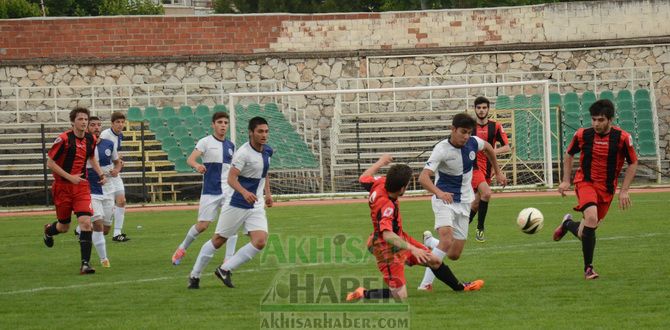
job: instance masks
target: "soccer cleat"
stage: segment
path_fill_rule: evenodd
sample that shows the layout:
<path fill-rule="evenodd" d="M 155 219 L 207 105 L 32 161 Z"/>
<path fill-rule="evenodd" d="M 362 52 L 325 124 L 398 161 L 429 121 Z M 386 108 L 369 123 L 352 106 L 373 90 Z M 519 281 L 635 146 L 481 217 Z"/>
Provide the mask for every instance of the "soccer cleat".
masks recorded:
<path fill-rule="evenodd" d="M 234 288 L 234 286 L 232 282 L 232 273 L 229 271 L 224 270 L 219 267 L 218 266 L 214 273 L 223 283 L 226 286 L 230 288 Z"/>
<path fill-rule="evenodd" d="M 54 241 L 53 237 L 47 234 L 47 231 L 51 224 L 45 224 L 44 227 L 44 235 L 43 240 L 45 245 L 50 248 L 53 247 L 54 243 Z"/>
<path fill-rule="evenodd" d="M 585 271 L 584 275 L 586 280 L 590 280 L 597 279 L 599 276 L 600 275 L 596 273 L 592 266 L 588 266 Z"/>
<path fill-rule="evenodd" d="M 112 240 L 118 242 L 126 242 L 130 240 L 131 239 L 127 237 L 126 234 L 123 233 L 113 237 Z"/>
<path fill-rule="evenodd" d="M 109 268 L 111 267 L 109 259 L 103 259 L 100 261 L 103 268 Z"/>
<path fill-rule="evenodd" d="M 420 285 L 417 289 L 417 290 L 422 291 L 430 292 L 434 289 L 433 288 L 432 284 L 427 284 L 425 285 Z"/>
<path fill-rule="evenodd" d="M 88 263 L 89 262 L 82 262 L 82 264 L 80 270 L 80 274 L 83 275 L 89 274 L 93 274 L 95 273 L 95 269 L 92 268 Z"/>
<path fill-rule="evenodd" d="M 423 242 L 426 246 L 430 247 L 428 242 L 433 236 L 431 231 L 426 230 L 426 231 L 423 232 Z"/>
<path fill-rule="evenodd" d="M 558 227 L 554 230 L 553 235 L 553 240 L 555 241 L 559 241 L 566 235 L 567 231 L 564 227 L 565 222 L 572 220 L 571 213 L 570 215 L 569 213 L 564 216 L 562 221 Z"/>
<path fill-rule="evenodd" d="M 200 279 L 195 277 L 189 277 L 189 282 L 188 289 L 199 289 L 199 283 Z"/>
<path fill-rule="evenodd" d="M 346 301 L 356 301 L 361 299 L 364 298 L 364 293 L 366 289 L 364 287 L 360 287 L 355 290 L 355 291 L 348 293 L 346 297 Z"/>
<path fill-rule="evenodd" d="M 186 250 L 180 247 L 174 252 L 174 253 L 172 257 L 172 264 L 175 265 L 179 265 L 181 261 L 181 259 L 185 256 L 186 252 Z"/>
<path fill-rule="evenodd" d="M 477 229 L 475 235 L 475 239 L 476 241 L 481 243 L 485 242 L 484 233 L 484 232 L 485 231 Z"/>
<path fill-rule="evenodd" d="M 463 291 L 477 291 L 481 289 L 484 285 L 484 281 L 482 280 L 474 280 L 476 281 L 462 283 L 463 287 L 464 287 Z"/>

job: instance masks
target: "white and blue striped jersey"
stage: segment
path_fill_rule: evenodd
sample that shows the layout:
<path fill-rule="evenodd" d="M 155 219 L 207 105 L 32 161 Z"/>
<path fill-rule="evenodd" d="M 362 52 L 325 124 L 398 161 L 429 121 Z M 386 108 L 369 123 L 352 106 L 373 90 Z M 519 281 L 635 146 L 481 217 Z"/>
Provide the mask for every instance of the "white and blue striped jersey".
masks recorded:
<path fill-rule="evenodd" d="M 119 157 L 112 141 L 103 139 L 99 139 L 95 149 L 95 158 L 98 162 L 103 172 L 107 175 L 114 167 L 113 161 L 118 160 Z M 92 167 L 90 160 L 88 160 L 86 165 L 88 173 L 88 179 L 92 196 L 95 197 L 101 198 L 108 193 L 103 190 L 103 186 L 98 182 L 100 178 L 96 172 Z"/>
<path fill-rule="evenodd" d="M 100 139 L 105 139 L 113 142 L 116 150 L 118 153 L 121 149 L 121 145 L 123 138 L 123 134 L 121 133 L 117 135 L 111 128 L 110 128 L 103 130 L 100 135 Z"/>
<path fill-rule="evenodd" d="M 486 142 L 475 136 L 471 136 L 462 148 L 455 147 L 446 139 L 438 143 L 434 148 L 431 155 L 424 168 L 435 172 L 435 184 L 441 191 L 452 193 L 454 202 L 461 203 L 471 203 L 474 199 L 474 194 L 471 186 L 473 166 L 476 166 L 476 153 L 484 148 Z"/>
<path fill-rule="evenodd" d="M 208 135 L 197 142 L 195 149 L 202 152 L 201 158 L 206 169 L 203 178 L 202 195 L 222 195 L 228 188 L 227 180 L 228 174 L 235 150 L 235 146 L 230 140 L 219 140 L 212 135 Z"/>
<path fill-rule="evenodd" d="M 235 191 L 228 203 L 232 206 L 245 209 L 260 208 L 264 208 L 264 190 L 266 178 L 270 164 L 270 159 L 273 154 L 272 148 L 268 145 L 263 145 L 263 152 L 258 152 L 248 142 L 242 145 L 234 155 L 232 162 L 232 166 L 240 171 L 238 178 L 239 183 L 247 190 L 253 193 L 257 196 L 257 201 L 254 205 L 249 204 L 239 192 Z"/>

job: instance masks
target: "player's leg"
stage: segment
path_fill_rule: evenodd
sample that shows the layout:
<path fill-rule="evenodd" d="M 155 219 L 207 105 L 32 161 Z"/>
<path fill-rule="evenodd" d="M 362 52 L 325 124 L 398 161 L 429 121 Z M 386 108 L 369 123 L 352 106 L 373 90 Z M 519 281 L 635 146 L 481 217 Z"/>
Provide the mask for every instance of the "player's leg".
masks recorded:
<path fill-rule="evenodd" d="M 103 234 L 104 230 L 105 212 L 103 204 L 103 200 L 96 199 L 92 199 L 93 215 L 91 219 L 93 232 L 92 233 L 92 243 L 96 250 L 100 260 L 101 264 L 106 268 L 110 266 L 109 261 L 107 255 L 106 246 L 106 242 Z"/>
<path fill-rule="evenodd" d="M 475 237 L 476 241 L 481 242 L 485 242 L 484 233 L 484 225 L 487 213 L 488 207 L 489 202 L 492 194 L 491 189 L 487 182 L 484 179 L 479 185 L 477 190 L 480 199 L 478 207 L 478 220 L 477 229 Z"/>
<path fill-rule="evenodd" d="M 199 234 L 207 230 L 210 224 L 215 218 L 222 199 L 222 195 L 201 195 L 199 206 L 197 223 L 190 227 L 184 239 L 177 248 L 172 257 L 172 265 L 179 265 L 186 252 L 186 251 Z"/>
<path fill-rule="evenodd" d="M 52 223 L 48 223 L 44 225 L 43 234 L 43 238 L 44 244 L 48 247 L 53 247 L 54 243 L 54 239 L 53 236 L 67 232 L 69 228 L 69 223 L 71 222 L 72 206 L 73 201 L 70 192 L 69 186 L 55 183 L 52 184 L 52 195 L 56 210 L 56 216 L 57 220 Z"/>
<path fill-rule="evenodd" d="M 579 204 L 573 209 L 576 211 L 584 212 L 588 207 L 597 205 L 598 199 L 596 191 L 592 184 L 581 182 L 576 184 L 575 189 L 576 196 Z M 581 239 L 580 229 L 582 224 L 581 221 L 573 221 L 571 214 L 566 214 L 563 218 L 562 222 L 559 225 L 553 232 L 553 241 L 559 241 L 564 237 L 567 232 L 571 232 L 576 237 Z"/>
<path fill-rule="evenodd" d="M 125 242 L 131 240 L 122 231 L 124 225 L 125 219 L 125 209 L 126 205 L 125 190 L 121 176 L 111 177 L 109 183 L 112 184 L 115 202 L 114 215 L 114 224 L 113 241 L 120 242 Z"/>
<path fill-rule="evenodd" d="M 480 201 L 480 196 L 478 187 L 482 182 L 486 182 L 485 176 L 484 176 L 483 172 L 476 168 L 472 173 L 472 177 L 471 184 L 472 188 L 475 193 L 475 200 L 471 203 L 469 215 L 469 223 L 472 222 L 479 209 Z"/>
<path fill-rule="evenodd" d="M 462 283 L 458 281 L 458 280 L 449 267 L 440 260 L 438 256 L 432 255 L 426 264 L 422 264 L 422 266 L 426 266 L 435 276 L 437 278 L 444 283 L 449 286 L 452 290 L 457 291 L 475 291 L 481 289 L 484 284 L 484 280 L 477 280 L 470 282 L 466 282 Z"/>
<path fill-rule="evenodd" d="M 384 282 L 387 284 L 388 288 L 378 289 L 367 289 L 363 287 L 359 287 L 354 291 L 347 294 L 346 301 L 354 301 L 362 299 L 385 299 L 392 298 L 403 300 L 407 298 L 406 281 L 404 274 L 404 258 L 398 258 L 398 255 L 391 254 L 390 251 L 383 251 L 376 249 L 373 253 L 376 257 L 378 270 L 382 273 Z M 401 254 L 409 251 L 402 251 Z"/>
<path fill-rule="evenodd" d="M 584 219 L 580 228 L 580 232 L 579 234 L 581 239 L 584 265 L 585 279 L 594 279 L 598 277 L 598 275 L 593 269 L 593 257 L 596 241 L 596 231 L 598 224 L 598 205 L 591 205 L 583 211 Z"/>
<path fill-rule="evenodd" d="M 469 223 L 471 223 L 476 215 L 479 208 L 480 198 L 479 191 L 476 189 L 474 190 L 475 194 L 475 198 L 471 204 L 471 209 L 469 217 Z"/>
<path fill-rule="evenodd" d="M 92 225 L 90 215 L 92 213 L 82 212 L 75 212 L 77 218 L 78 224 L 81 230 L 79 237 L 80 248 L 81 258 L 81 263 L 80 274 L 91 274 L 95 273 L 95 269 L 90 266 L 90 261 L 92 246 Z"/>

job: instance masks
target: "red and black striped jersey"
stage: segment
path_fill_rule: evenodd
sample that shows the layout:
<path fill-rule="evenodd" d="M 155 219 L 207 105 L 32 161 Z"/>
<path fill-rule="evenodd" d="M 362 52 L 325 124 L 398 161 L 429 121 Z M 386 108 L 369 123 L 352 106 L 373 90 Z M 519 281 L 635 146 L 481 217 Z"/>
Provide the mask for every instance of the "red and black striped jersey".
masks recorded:
<path fill-rule="evenodd" d="M 373 228 L 373 232 L 369 241 L 369 247 L 373 244 L 383 249 L 394 248 L 383 239 L 383 231 L 391 231 L 401 237 L 405 236 L 402 226 L 402 218 L 400 214 L 399 205 L 398 201 L 389 198 L 388 193 L 385 187 L 386 177 L 375 178 L 371 176 L 369 177 L 361 177 L 360 182 L 366 190 L 370 192 L 368 201 L 371 213 L 370 212 Z"/>
<path fill-rule="evenodd" d="M 72 130 L 68 130 L 57 137 L 48 153 L 48 157 L 61 167 L 65 171 L 75 176 L 79 176 L 83 178 L 87 178 L 86 162 L 89 158 L 93 158 L 95 149 L 96 139 L 92 134 L 88 133 L 82 138 L 77 137 Z M 54 172 L 53 174 L 55 181 L 60 183 L 65 182 L 70 182 Z"/>
<path fill-rule="evenodd" d="M 495 148 L 497 141 L 502 146 L 508 145 L 508 138 L 501 124 L 490 119 L 485 125 L 476 124 L 476 136 L 491 144 Z M 476 156 L 477 158 L 477 169 L 483 172 L 486 178 L 490 178 L 492 175 L 491 169 L 492 165 L 483 151 L 479 151 Z"/>
<path fill-rule="evenodd" d="M 622 170 L 624 159 L 630 164 L 637 161 L 637 156 L 634 149 L 632 136 L 625 131 L 617 127 L 612 127 L 608 133 L 603 135 L 597 134 L 593 128 L 581 128 L 576 131 L 566 153 L 573 156 L 577 153 L 580 153 L 580 165 L 575 174 L 574 183 L 583 182 L 591 182 L 595 185 L 613 194 L 618 183 L 618 177 Z"/>

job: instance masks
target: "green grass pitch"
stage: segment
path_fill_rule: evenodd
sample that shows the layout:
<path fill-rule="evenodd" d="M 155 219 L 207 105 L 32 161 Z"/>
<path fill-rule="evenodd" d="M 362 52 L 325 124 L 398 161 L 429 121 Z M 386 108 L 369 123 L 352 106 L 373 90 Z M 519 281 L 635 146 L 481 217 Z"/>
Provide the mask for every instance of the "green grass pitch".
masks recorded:
<path fill-rule="evenodd" d="M 416 267 L 406 269 L 409 293 L 410 325 L 414 329 L 453 328 L 670 328 L 670 243 L 669 193 L 640 193 L 632 195 L 633 208 L 625 212 L 618 210 L 616 198 L 607 218 L 597 232 L 595 267 L 602 277 L 595 281 L 584 281 L 582 271 L 581 245 L 570 233 L 560 242 L 551 241 L 551 233 L 562 217 L 575 203 L 574 197 L 533 197 L 494 199 L 489 208 L 485 244 L 473 241 L 474 223 L 461 260 L 447 262 L 461 281 L 483 278 L 487 283 L 481 292 L 455 293 L 436 280 L 433 293 L 416 291 L 424 268 Z M 54 216 L 0 218 L 3 234 L 0 243 L 0 328 L 205 328 L 258 329 L 261 301 L 272 286 L 276 273 L 293 272 L 322 279 L 381 277 L 372 259 L 357 263 L 289 261 L 257 257 L 234 272 L 235 289 L 224 288 L 212 273 L 225 254 L 220 250 L 202 275 L 201 290 L 186 290 L 187 278 L 201 245 L 213 234 L 213 226 L 193 243 L 181 265 L 171 266 L 170 257 L 197 215 L 192 211 L 127 213 L 125 232 L 133 239 L 127 243 L 116 243 L 107 238 L 111 269 L 100 268 L 94 249 L 92 259 L 98 272 L 91 276 L 78 276 L 79 245 L 71 233 L 58 236 L 54 248 L 48 250 L 41 241 L 42 224 L 52 220 Z M 276 207 L 268 210 L 270 232 L 290 253 L 289 240 L 314 239 L 321 244 L 344 236 L 354 251 L 365 251 L 363 241 L 372 229 L 366 203 L 341 205 Z M 400 205 L 406 231 L 417 239 L 434 224 L 430 201 L 403 201 Z M 515 223 L 517 211 L 530 206 L 541 209 L 545 217 L 544 228 L 534 236 L 521 233 Z M 249 240 L 240 237 L 238 248 Z M 346 293 L 338 291 L 339 299 Z"/>

